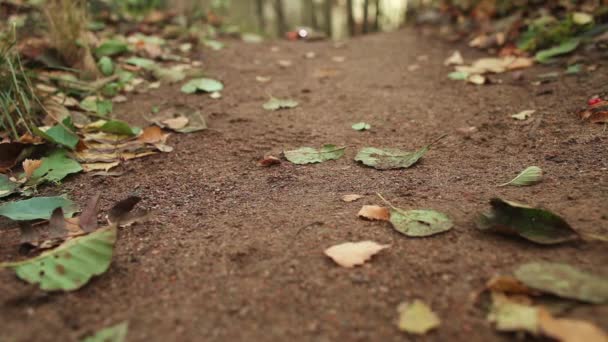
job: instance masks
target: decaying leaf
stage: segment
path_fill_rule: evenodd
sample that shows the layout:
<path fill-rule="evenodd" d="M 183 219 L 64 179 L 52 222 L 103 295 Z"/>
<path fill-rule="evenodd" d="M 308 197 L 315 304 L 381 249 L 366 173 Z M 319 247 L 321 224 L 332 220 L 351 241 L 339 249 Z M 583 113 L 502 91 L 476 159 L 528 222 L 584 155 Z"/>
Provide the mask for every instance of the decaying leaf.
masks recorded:
<path fill-rule="evenodd" d="M 10 268 L 14 270 L 18 277 L 31 284 L 38 284 L 42 290 L 51 291 L 61 290 L 66 291 L 75 290 L 87 284 L 92 277 L 104 273 L 108 268 L 111 262 L 114 244 L 116 240 L 116 227 L 107 227 L 96 231 L 88 235 L 72 239 L 52 250 L 45 252 L 34 258 L 19 262 L 0 264 L 0 268 Z"/>
<path fill-rule="evenodd" d="M 491 291 L 503 293 L 507 294 L 524 295 L 528 295 L 537 294 L 538 292 L 528 287 L 514 277 L 510 276 L 493 276 L 486 284 L 486 288 Z"/>
<path fill-rule="evenodd" d="M 528 287 L 564 298 L 574 299 L 580 301 L 599 304 L 608 302 L 608 277 L 594 275 L 580 270 L 572 266 L 565 264 L 546 262 L 534 262 L 520 266 L 514 273 L 516 278 Z"/>
<path fill-rule="evenodd" d="M 259 165 L 263 167 L 267 167 L 275 165 L 279 165 L 281 162 L 282 161 L 278 158 L 273 156 L 266 156 L 258 162 L 258 166 Z"/>
<path fill-rule="evenodd" d="M 299 103 L 297 101 L 289 99 L 281 99 L 273 97 L 271 97 L 271 99 L 263 105 L 263 108 L 270 111 L 276 111 L 282 109 L 288 109 L 297 107 Z"/>
<path fill-rule="evenodd" d="M 561 217 L 547 210 L 530 207 L 526 205 L 497 198 L 493 198 L 490 202 L 492 209 L 490 213 L 485 213 L 480 215 L 477 221 L 477 227 L 482 230 L 487 230 L 512 235 L 516 235 L 539 244 L 556 244 L 579 239 L 579 234 L 571 228 L 569 224 Z"/>
<path fill-rule="evenodd" d="M 455 51 L 452 55 L 445 60 L 444 63 L 445 66 L 456 65 L 460 65 L 464 64 L 464 60 L 460 52 L 459 51 Z"/>
<path fill-rule="evenodd" d="M 35 170 L 39 168 L 42 164 L 42 160 L 37 160 L 25 159 L 22 164 L 26 178 L 26 179 L 30 179 Z"/>
<path fill-rule="evenodd" d="M 36 168 L 28 178 L 27 185 L 37 185 L 46 182 L 52 182 L 57 183 L 70 174 L 81 172 L 83 169 L 78 162 L 68 157 L 66 150 L 57 150 L 41 160 L 40 166 Z"/>
<path fill-rule="evenodd" d="M 390 245 L 382 245 L 372 241 L 362 241 L 360 242 L 348 242 L 333 246 L 325 250 L 325 254 L 342 267 L 351 268 L 358 265 L 362 265 L 374 255 L 386 248 L 390 247 Z"/>
<path fill-rule="evenodd" d="M 577 49 L 580 44 L 581 40 L 577 38 L 572 38 L 561 43 L 561 44 L 545 50 L 542 50 L 536 53 L 535 58 L 538 62 L 542 63 L 546 63 L 551 62 L 552 58 L 560 55 L 567 54 Z"/>
<path fill-rule="evenodd" d="M 541 168 L 536 166 L 530 166 L 524 170 L 517 176 L 509 182 L 499 185 L 500 186 L 505 186 L 509 185 L 518 186 L 525 186 L 535 184 L 542 180 L 543 173 Z"/>
<path fill-rule="evenodd" d="M 445 214 L 432 210 L 402 210 L 398 208 L 392 208 L 390 212 L 390 221 L 395 229 L 399 232 L 410 237 L 425 237 L 445 232 L 449 230 L 453 227 L 453 223 Z"/>
<path fill-rule="evenodd" d="M 297 164 L 303 165 L 304 164 L 319 163 L 331 160 L 336 160 L 340 158 L 344 155 L 345 147 L 339 147 L 335 145 L 330 144 L 326 144 L 320 149 L 316 149 L 309 147 L 304 147 L 294 150 L 284 151 L 284 155 L 286 159 L 292 163 Z"/>
<path fill-rule="evenodd" d="M 418 335 L 423 335 L 436 328 L 441 324 L 439 317 L 432 311 L 430 307 L 420 300 L 415 300 L 412 302 L 401 303 L 398 308 L 399 316 L 398 328 L 402 331 Z"/>
<path fill-rule="evenodd" d="M 603 100 L 599 100 L 591 104 L 590 104 L 588 108 L 579 112 L 578 114 L 581 119 L 590 121 L 592 123 L 608 123 L 608 101 Z"/>
<path fill-rule="evenodd" d="M 9 177 L 3 174 L 0 174 L 0 198 L 2 198 L 10 195 L 16 192 L 19 186 L 19 184 L 12 181 L 11 181 Z"/>
<path fill-rule="evenodd" d="M 388 221 L 390 218 L 390 213 L 389 208 L 379 206 L 375 205 L 364 205 L 358 213 L 357 216 L 366 219 L 373 220 Z"/>
<path fill-rule="evenodd" d="M 0 216 L 4 216 L 12 220 L 18 221 L 44 219 L 49 219 L 55 209 L 61 207 L 66 216 L 70 217 L 77 211 L 72 201 L 64 197 L 57 196 L 55 197 L 37 197 L 26 200 L 16 201 L 5 203 L 0 206 Z"/>
<path fill-rule="evenodd" d="M 580 320 L 557 318 L 553 317 L 547 310 L 540 310 L 539 315 L 539 323 L 540 329 L 543 335 L 560 342 L 604 342 L 608 341 L 608 335 L 601 329 L 592 323 Z"/>
<path fill-rule="evenodd" d="M 345 195 L 342 197 L 342 201 L 347 202 L 353 202 L 358 200 L 364 197 L 364 196 L 356 194 L 347 194 L 349 195 Z"/>
<path fill-rule="evenodd" d="M 497 330 L 509 332 L 524 331 L 536 335 L 539 333 L 539 308 L 514 301 L 510 299 L 502 293 L 492 292 L 492 303 L 490 311 L 487 317 L 488 321 L 494 324 Z"/>
<path fill-rule="evenodd" d="M 140 222 L 144 220 L 148 217 L 149 213 L 146 211 L 133 211 L 133 209 L 141 200 L 141 198 L 137 196 L 129 196 L 129 197 L 116 203 L 110 210 L 108 214 L 108 221 L 110 225 L 123 226 L 127 226 L 132 224 L 136 222 Z"/>
<path fill-rule="evenodd" d="M 426 146 L 415 152 L 409 152 L 398 149 L 381 149 L 370 147 L 366 147 L 360 150 L 356 155 L 355 160 L 374 168 L 382 170 L 408 168 L 415 164 L 428 150 L 430 146 Z"/>
<path fill-rule="evenodd" d="M 4 173 L 10 169 L 18 163 L 27 157 L 31 151 L 31 149 L 28 144 L 16 142 L 2 142 L 0 145 L 0 173 Z"/>
<path fill-rule="evenodd" d="M 125 342 L 128 331 L 128 322 L 122 322 L 122 323 L 102 329 L 97 332 L 91 336 L 85 338 L 82 342 Z"/>
<path fill-rule="evenodd" d="M 161 127 L 169 129 L 181 133 L 191 133 L 204 130 L 208 128 L 207 123 L 200 110 L 186 106 L 176 106 L 161 111 L 153 117 L 146 119 L 149 121 Z"/>
<path fill-rule="evenodd" d="M 527 119 L 537 111 L 534 110 L 525 110 L 521 112 L 516 114 L 511 115 L 512 118 L 518 120 L 525 120 Z"/>

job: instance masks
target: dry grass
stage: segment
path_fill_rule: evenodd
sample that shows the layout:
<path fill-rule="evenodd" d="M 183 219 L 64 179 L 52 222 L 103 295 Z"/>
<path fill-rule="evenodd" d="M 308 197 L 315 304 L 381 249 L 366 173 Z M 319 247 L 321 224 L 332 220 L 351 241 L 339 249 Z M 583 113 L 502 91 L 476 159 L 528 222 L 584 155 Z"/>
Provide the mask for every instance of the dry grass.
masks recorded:
<path fill-rule="evenodd" d="M 88 79 L 96 78 L 99 75 L 94 58 L 93 58 L 87 36 L 87 23 L 88 21 L 87 0 L 47 0 L 44 9 L 47 20 L 49 32 L 49 37 L 53 46 L 69 66 L 76 68 L 82 71 L 82 77 Z"/>

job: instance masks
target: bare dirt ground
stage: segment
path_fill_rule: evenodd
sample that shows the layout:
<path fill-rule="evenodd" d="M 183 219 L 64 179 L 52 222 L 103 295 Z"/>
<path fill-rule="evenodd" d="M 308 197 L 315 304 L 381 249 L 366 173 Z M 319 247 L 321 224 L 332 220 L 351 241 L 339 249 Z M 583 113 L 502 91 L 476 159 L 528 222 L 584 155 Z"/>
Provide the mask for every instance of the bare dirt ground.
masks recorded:
<path fill-rule="evenodd" d="M 180 103 L 198 107 L 206 114 L 211 128 L 201 133 L 173 136 L 168 140 L 176 152 L 128 162 L 129 173 L 117 178 L 72 177 L 59 188 L 46 188 L 46 194 L 66 193 L 79 202 L 101 191 L 102 209 L 134 192 L 143 197 L 142 206 L 156 210 L 152 222 L 121 229 L 111 270 L 74 293 L 44 294 L 22 283 L 10 271 L 0 271 L 0 341 L 73 341 L 110 324 L 130 321 L 128 341 L 397 341 L 413 339 L 396 329 L 397 307 L 401 301 L 419 298 L 429 303 L 442 319 L 442 327 L 419 340 L 438 341 L 474 341 L 511 340 L 512 335 L 500 335 L 485 320 L 485 312 L 471 304 L 471 296 L 494 274 L 509 273 L 522 262 L 541 260 L 565 262 L 599 273 L 608 274 L 606 244 L 585 242 L 546 248 L 511 238 L 479 233 L 472 222 L 477 212 L 488 210 L 488 200 L 496 196 L 546 207 L 566 218 L 577 231 L 605 235 L 608 229 L 608 133 L 603 126 L 583 123 L 574 114 L 590 96 L 608 90 L 608 63 L 599 61 L 600 69 L 590 75 L 567 77 L 537 87 L 529 83 L 535 76 L 557 68 L 537 67 L 524 71 L 525 81 L 514 81 L 510 74 L 496 76 L 503 84 L 476 86 L 449 80 L 443 60 L 458 47 L 468 60 L 478 56 L 476 52 L 424 37 L 413 29 L 355 39 L 339 49 L 329 42 L 309 43 L 278 42 L 254 45 L 232 42 L 224 50 L 200 56 L 209 75 L 227 84 L 221 101 L 205 95 L 184 95 L 177 85 L 134 96 L 117 110 L 119 118 L 144 126 L 144 116 L 156 105 Z M 451 232 L 428 238 L 410 239 L 393 230 L 388 223 L 362 221 L 356 215 L 362 204 L 380 204 L 377 191 L 403 209 L 430 208 L 446 212 L 457 224 Z M 449 134 L 410 170 L 378 171 L 353 162 L 357 149 L 366 146 L 417 149 L 445 133 Z M 345 158 L 316 165 L 297 166 L 285 162 L 276 167 L 262 168 L 255 164 L 263 155 L 303 146 L 318 147 L 326 143 L 348 146 Z M 343 270 L 322 254 L 324 249 L 338 242 L 371 240 L 392 245 L 363 267 Z M 531 164 L 541 166 L 547 175 L 543 183 L 532 187 L 495 187 Z M 578 305 L 567 316 L 588 319 L 607 330 L 608 306 Z M 271 113 L 261 108 L 269 94 L 297 99 L 300 107 Z M 10 238 L 17 238 L 17 230 L 4 225 L 0 253 L 4 261 L 18 257 Z M 541 123 L 515 121 L 508 115 L 534 108 Z M 361 120 L 373 125 L 372 131 L 355 132 L 350 125 Z M 340 196 L 355 193 L 367 196 L 356 203 L 343 203 Z M 314 78 L 315 71 L 335 68 L 337 74 L 325 79 Z M 479 131 L 466 137 L 456 129 L 475 125 Z M 281 69 L 276 62 L 281 59 L 293 60 L 293 67 Z M 269 84 L 256 83 L 257 76 L 273 76 Z M 313 60 L 302 57 L 309 50 L 318 54 Z M 343 64 L 332 60 L 334 55 L 347 57 Z M 419 70 L 407 71 L 411 64 L 421 65 Z"/>

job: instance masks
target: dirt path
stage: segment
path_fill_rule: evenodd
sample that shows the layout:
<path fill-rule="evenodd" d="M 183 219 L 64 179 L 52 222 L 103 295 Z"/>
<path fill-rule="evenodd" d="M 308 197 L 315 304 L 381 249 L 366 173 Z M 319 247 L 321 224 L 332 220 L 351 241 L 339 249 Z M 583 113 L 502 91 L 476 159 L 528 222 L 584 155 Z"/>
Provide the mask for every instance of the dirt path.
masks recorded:
<path fill-rule="evenodd" d="M 206 71 L 226 84 L 222 99 L 180 94 L 178 86 L 141 94 L 117 110 L 120 117 L 138 125 L 154 105 L 182 103 L 198 107 L 209 116 L 210 131 L 170 137 L 175 152 L 129 162 L 130 172 L 118 178 L 93 178 L 82 174 L 47 192 L 65 191 L 77 201 L 101 191 L 103 208 L 134 191 L 143 196 L 143 207 L 157 209 L 153 222 L 121 230 L 112 268 L 85 288 L 74 293 L 47 295 L 33 291 L 8 272 L 0 272 L 0 341 L 72 341 L 102 327 L 125 320 L 130 321 L 129 341 L 400 341 L 408 338 L 395 327 L 397 305 L 404 300 L 422 298 L 442 317 L 443 325 L 424 340 L 434 341 L 472 341 L 509 340 L 509 336 L 496 334 L 485 320 L 483 312 L 471 306 L 470 297 L 493 274 L 509 272 L 520 263 L 537 259 L 566 262 L 601 273 L 607 273 L 608 256 L 605 245 L 589 243 L 544 248 L 517 240 L 478 233 L 472 223 L 475 213 L 488 209 L 488 200 L 495 196 L 541 205 L 563 215 L 578 231 L 605 234 L 608 227 L 608 134 L 602 126 L 581 123 L 573 114 L 591 95 L 607 89 L 606 61 L 593 75 L 567 78 L 537 87 L 502 74 L 503 84 L 478 87 L 448 80 L 442 62 L 455 47 L 422 37 L 414 30 L 364 37 L 337 49 L 330 43 L 276 43 L 279 52 L 271 52 L 272 44 L 252 45 L 233 43 L 223 50 L 202 57 Z M 451 232 L 426 239 L 409 239 L 395 232 L 387 223 L 362 221 L 355 216 L 362 204 L 380 204 L 374 193 L 380 192 L 401 208 L 433 208 L 447 213 L 457 224 Z M 353 160 L 356 150 L 363 146 L 417 148 L 445 133 L 450 134 L 411 169 L 383 172 L 357 165 Z M 342 160 L 300 167 L 287 163 L 271 168 L 259 168 L 255 162 L 265 154 L 303 146 L 317 147 L 326 143 L 350 146 Z M 351 270 L 339 268 L 321 253 L 331 244 L 369 239 L 393 245 L 364 267 Z M 529 188 L 495 187 L 529 165 L 540 165 L 548 175 L 543 183 Z M 586 318 L 608 329 L 608 306 L 578 306 L 568 316 Z M 261 108 L 268 94 L 300 100 L 297 109 L 269 113 Z M 534 108 L 543 116 L 539 127 L 514 121 L 508 114 Z M 312 76 L 318 69 L 337 69 L 338 75 L 321 80 Z M 363 120 L 374 126 L 370 132 L 356 132 L 349 126 Z M 343 203 L 339 197 L 353 192 L 367 197 L 355 203 Z M 551 69 L 538 67 L 524 72 L 528 80 Z M 456 129 L 475 125 L 480 130 L 466 138 Z M 2 258 L 14 257 L 14 247 L 1 244 Z M 281 70 L 276 61 L 282 59 L 293 60 L 294 66 Z M 255 82 L 256 76 L 272 76 L 272 83 Z M 332 56 L 346 56 L 344 63 L 332 62 Z M 315 51 L 317 58 L 304 59 L 306 51 Z M 418 71 L 407 71 L 411 64 L 420 64 Z M 462 50 L 470 60 L 475 52 Z"/>

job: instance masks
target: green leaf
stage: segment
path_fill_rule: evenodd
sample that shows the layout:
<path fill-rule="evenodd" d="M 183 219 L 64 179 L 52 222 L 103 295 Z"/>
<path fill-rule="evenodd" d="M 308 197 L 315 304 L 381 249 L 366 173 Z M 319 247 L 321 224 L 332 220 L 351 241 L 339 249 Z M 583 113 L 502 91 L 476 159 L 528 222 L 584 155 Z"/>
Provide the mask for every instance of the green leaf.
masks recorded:
<path fill-rule="evenodd" d="M 543 50 L 538 52 L 535 57 L 538 62 L 542 63 L 546 63 L 550 62 L 552 58 L 560 55 L 567 54 L 573 51 L 578 47 L 580 43 L 580 39 L 573 38 L 564 42 L 557 46 L 555 46 L 549 49 Z"/>
<path fill-rule="evenodd" d="M 205 78 L 199 78 L 197 79 L 193 79 L 188 82 L 182 86 L 181 90 L 183 93 L 190 94 L 196 93 L 198 91 L 209 92 L 209 93 L 222 91 L 224 88 L 223 84 L 219 81 L 213 79 Z"/>
<path fill-rule="evenodd" d="M 548 245 L 561 243 L 579 239 L 580 237 L 563 218 L 547 210 L 532 207 L 518 203 L 504 200 L 497 198 L 493 198 L 490 202 L 492 209 L 490 213 L 485 213 L 480 215 L 477 220 L 477 226 L 480 230 L 484 230 L 518 236 L 536 243 Z"/>
<path fill-rule="evenodd" d="M 582 69 L 582 64 L 575 64 L 568 66 L 568 67 L 565 73 L 565 74 L 570 75 L 575 75 L 581 73 Z"/>
<path fill-rule="evenodd" d="M 97 331 L 94 335 L 85 338 L 81 342 L 125 342 L 128 331 L 128 322 L 122 322 L 122 323 Z"/>
<path fill-rule="evenodd" d="M 108 40 L 103 42 L 100 46 L 96 48 L 94 52 L 96 57 L 99 58 L 106 56 L 109 57 L 116 55 L 121 54 L 128 51 L 128 45 L 122 41 L 116 40 Z"/>
<path fill-rule="evenodd" d="M 515 277 L 527 286 L 534 289 L 561 297 L 592 303 L 599 304 L 608 302 L 608 277 L 593 275 L 566 264 L 547 262 L 534 262 L 521 265 L 515 272 Z"/>
<path fill-rule="evenodd" d="M 352 129 L 359 131 L 362 131 L 371 129 L 371 125 L 367 123 L 363 122 L 360 122 L 352 125 Z"/>
<path fill-rule="evenodd" d="M 519 186 L 526 186 L 538 183 L 542 180 L 543 173 L 541 168 L 536 166 L 530 166 L 524 170 L 517 176 L 512 180 L 506 183 L 499 185 L 500 187 L 508 185 Z"/>
<path fill-rule="evenodd" d="M 11 181 L 8 176 L 4 175 L 5 174 L 0 174 L 0 198 L 6 197 L 16 192 L 17 189 L 19 185 L 16 183 Z"/>
<path fill-rule="evenodd" d="M 12 220 L 18 221 L 44 219 L 49 219 L 53 211 L 57 208 L 61 207 L 66 217 L 71 217 L 77 210 L 72 201 L 64 197 L 57 196 L 55 197 L 37 197 L 26 200 L 9 202 L 0 206 L 0 216 L 4 216 Z"/>
<path fill-rule="evenodd" d="M 297 107 L 299 104 L 297 101 L 288 99 L 280 99 L 273 97 L 271 97 L 271 99 L 263 105 L 263 108 L 270 111 L 274 111 L 282 109 L 288 109 Z"/>
<path fill-rule="evenodd" d="M 133 136 L 138 135 L 139 129 L 129 126 L 126 122 L 118 120 L 111 120 L 106 122 L 100 127 L 99 126 L 99 131 L 121 135 Z"/>
<path fill-rule="evenodd" d="M 456 71 L 449 74 L 448 73 L 448 78 L 452 79 L 453 80 L 459 80 L 464 81 L 468 80 L 468 79 L 470 75 L 468 72 L 460 71 Z"/>
<path fill-rule="evenodd" d="M 398 208 L 391 208 L 390 222 L 391 222 L 395 230 L 409 237 L 425 237 L 441 233 L 449 230 L 453 227 L 453 223 L 448 217 L 448 216 L 440 212 L 432 210 L 402 210 Z"/>
<path fill-rule="evenodd" d="M 319 163 L 331 160 L 336 160 L 340 158 L 344 155 L 345 147 L 338 147 L 335 145 L 329 144 L 325 144 L 322 148 L 318 150 L 313 148 L 308 147 L 304 147 L 294 150 L 288 151 L 284 151 L 284 154 L 287 160 L 293 163 L 302 165 L 304 164 Z"/>
<path fill-rule="evenodd" d="M 366 147 L 360 150 L 355 157 L 355 161 L 361 162 L 365 165 L 382 170 L 408 168 L 417 163 L 420 158 L 425 155 L 429 148 L 430 145 L 422 148 L 415 152 L 409 152 L 397 149 L 381 149 L 370 147 Z"/>
<path fill-rule="evenodd" d="M 75 238 L 64 243 L 55 249 L 45 252 L 34 258 L 19 262 L 2 264 L 1 266 L 13 269 L 19 278 L 31 284 L 38 284 L 42 290 L 49 291 L 72 291 L 80 288 L 89 282 L 92 277 L 106 272 L 110 265 L 116 238 L 116 227 L 106 227 L 84 236 Z"/>
<path fill-rule="evenodd" d="M 102 116 L 106 116 L 111 113 L 112 113 L 113 109 L 113 104 L 111 100 L 98 100 L 96 103 L 97 114 L 101 115 Z"/>
<path fill-rule="evenodd" d="M 399 316 L 399 321 L 398 325 L 400 330 L 413 334 L 419 335 L 423 335 L 436 328 L 440 325 L 440 318 L 432 311 L 430 307 L 420 300 L 417 299 L 412 302 L 400 304 L 398 308 Z"/>
<path fill-rule="evenodd" d="M 518 303 L 511 300 L 502 293 L 492 293 L 492 305 L 489 313 L 487 319 L 489 322 L 494 323 L 497 330 L 502 331 L 510 332 L 525 331 L 533 334 L 537 334 L 539 329 L 539 323 L 538 318 L 539 312 L 538 308 Z"/>
<path fill-rule="evenodd" d="M 114 70 L 114 65 L 112 61 L 109 57 L 106 56 L 102 56 L 98 62 L 98 66 L 103 75 L 107 76 L 111 76 L 113 74 Z"/>
<path fill-rule="evenodd" d="M 57 183 L 70 174 L 82 171 L 81 165 L 76 161 L 68 157 L 65 150 L 57 150 L 47 157 L 42 159 L 42 164 L 33 173 L 28 183 L 30 185 L 37 185 L 46 182 L 52 182 Z"/>
<path fill-rule="evenodd" d="M 152 70 L 154 77 L 158 80 L 170 84 L 176 83 L 181 81 L 185 79 L 186 75 L 181 68 L 177 67 L 169 68 L 161 67 L 157 67 Z"/>
<path fill-rule="evenodd" d="M 145 70 L 151 70 L 157 67 L 157 64 L 153 60 L 145 58 L 136 57 L 132 57 L 124 61 L 128 64 L 130 64 L 141 68 Z"/>
<path fill-rule="evenodd" d="M 69 148 L 73 150 L 76 146 L 80 140 L 78 136 L 74 133 L 76 130 L 72 123 L 71 117 L 66 117 L 62 122 L 63 125 L 59 124 L 52 127 L 44 132 L 38 129 L 34 129 L 37 134 L 49 141 Z"/>

